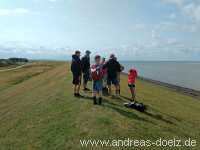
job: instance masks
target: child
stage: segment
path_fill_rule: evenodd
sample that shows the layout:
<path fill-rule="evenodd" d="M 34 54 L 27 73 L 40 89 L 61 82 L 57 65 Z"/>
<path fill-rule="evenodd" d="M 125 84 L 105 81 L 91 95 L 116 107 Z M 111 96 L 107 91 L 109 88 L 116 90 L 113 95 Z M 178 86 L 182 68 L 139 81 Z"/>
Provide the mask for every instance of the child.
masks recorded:
<path fill-rule="evenodd" d="M 81 96 L 80 93 L 81 77 L 82 71 L 81 65 L 80 54 L 81 52 L 80 51 L 76 51 L 74 55 L 72 55 L 71 71 L 73 75 L 73 79 L 72 83 L 74 84 L 74 95 L 75 97 L 79 97 Z"/>
<path fill-rule="evenodd" d="M 99 98 L 99 105 L 101 105 L 102 101 L 102 96 L 103 80 L 102 82 L 103 76 L 103 66 L 101 64 L 101 58 L 99 55 L 95 56 L 95 63 L 93 66 L 92 64 L 91 71 L 93 82 L 93 102 L 95 106 L 97 103 L 97 99 L 96 97 L 98 94 Z"/>
<path fill-rule="evenodd" d="M 128 75 L 128 85 L 130 89 L 132 96 L 132 101 L 135 102 L 135 84 L 137 76 L 137 71 L 134 69 L 130 69 Z"/>

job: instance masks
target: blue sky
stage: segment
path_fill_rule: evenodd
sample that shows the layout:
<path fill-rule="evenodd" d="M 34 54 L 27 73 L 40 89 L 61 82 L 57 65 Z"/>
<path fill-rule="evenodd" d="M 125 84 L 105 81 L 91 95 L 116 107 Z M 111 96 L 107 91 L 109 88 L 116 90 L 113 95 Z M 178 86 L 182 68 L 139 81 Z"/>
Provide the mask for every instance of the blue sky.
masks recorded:
<path fill-rule="evenodd" d="M 200 60 L 200 0 L 27 0 L 5 0 L 0 2 L 0 57 L 11 57 L 15 56 L 42 59 L 69 59 L 75 48 L 84 52 L 87 49 L 91 50 L 93 55 L 100 54 L 105 57 L 114 52 L 121 60 Z"/>

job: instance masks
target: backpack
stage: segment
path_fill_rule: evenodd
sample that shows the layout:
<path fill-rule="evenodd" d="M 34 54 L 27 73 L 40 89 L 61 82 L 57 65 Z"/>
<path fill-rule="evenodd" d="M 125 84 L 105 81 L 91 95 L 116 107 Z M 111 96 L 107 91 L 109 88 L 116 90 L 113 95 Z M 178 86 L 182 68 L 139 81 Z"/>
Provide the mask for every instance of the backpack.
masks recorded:
<path fill-rule="evenodd" d="M 146 110 L 146 106 L 142 103 L 136 103 L 138 102 L 134 103 L 124 103 L 124 106 L 128 108 L 132 108 L 137 110 L 141 112 L 144 112 Z"/>
<path fill-rule="evenodd" d="M 103 77 L 103 70 L 100 66 L 94 65 L 93 65 L 91 69 L 91 75 L 93 80 L 101 80 Z"/>

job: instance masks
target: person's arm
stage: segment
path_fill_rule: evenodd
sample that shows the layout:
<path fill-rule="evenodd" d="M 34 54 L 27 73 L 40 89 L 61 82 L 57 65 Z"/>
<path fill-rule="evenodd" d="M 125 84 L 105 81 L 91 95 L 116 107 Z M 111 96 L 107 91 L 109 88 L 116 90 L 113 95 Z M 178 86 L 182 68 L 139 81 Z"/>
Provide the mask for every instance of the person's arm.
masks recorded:
<path fill-rule="evenodd" d="M 92 64 L 91 71 L 92 73 L 96 71 L 96 67 L 93 65 Z"/>
<path fill-rule="evenodd" d="M 106 69 L 108 65 L 108 62 L 107 62 L 103 65 L 103 69 Z"/>
<path fill-rule="evenodd" d="M 71 71 L 73 74 L 74 75 L 78 75 L 78 69 L 79 65 L 78 67 L 76 62 L 72 62 L 71 67 Z"/>
<path fill-rule="evenodd" d="M 85 60 L 84 62 L 84 57 L 82 57 L 81 60 L 81 68 L 83 72 L 84 70 L 84 68 L 85 64 L 84 66 Z"/>
<path fill-rule="evenodd" d="M 120 63 L 120 71 L 122 72 L 124 69 L 124 65 L 123 67 Z"/>
<path fill-rule="evenodd" d="M 71 62 L 71 72 L 73 72 L 73 62 Z"/>
<path fill-rule="evenodd" d="M 91 69 L 90 68 L 90 58 L 88 56 L 87 61 L 87 70 Z"/>
<path fill-rule="evenodd" d="M 80 59 L 80 61 L 77 65 L 79 66 L 76 68 L 80 68 L 78 69 L 79 71 L 80 76 L 81 75 L 83 71 L 83 67 L 81 61 Z"/>
<path fill-rule="evenodd" d="M 117 62 L 117 68 L 118 72 L 121 72 L 121 66 L 119 62 Z"/>

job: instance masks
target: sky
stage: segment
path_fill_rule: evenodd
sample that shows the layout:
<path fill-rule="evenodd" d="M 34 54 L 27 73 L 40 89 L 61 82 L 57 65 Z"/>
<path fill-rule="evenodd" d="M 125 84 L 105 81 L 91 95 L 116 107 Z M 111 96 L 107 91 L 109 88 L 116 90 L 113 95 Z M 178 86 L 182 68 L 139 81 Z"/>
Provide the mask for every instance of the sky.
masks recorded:
<path fill-rule="evenodd" d="M 0 0 L 0 58 L 15 57 L 25 57 L 35 59 L 45 59 L 66 60 L 70 58 L 75 49 L 81 50 L 83 56 L 85 50 L 90 50 L 93 56 L 97 54 L 107 57 L 113 52 L 121 60 L 189 60 L 195 61 L 200 60 L 200 0 L 14 0 Z"/>

